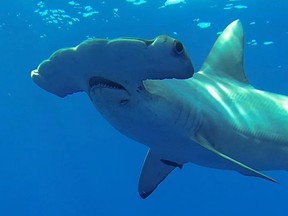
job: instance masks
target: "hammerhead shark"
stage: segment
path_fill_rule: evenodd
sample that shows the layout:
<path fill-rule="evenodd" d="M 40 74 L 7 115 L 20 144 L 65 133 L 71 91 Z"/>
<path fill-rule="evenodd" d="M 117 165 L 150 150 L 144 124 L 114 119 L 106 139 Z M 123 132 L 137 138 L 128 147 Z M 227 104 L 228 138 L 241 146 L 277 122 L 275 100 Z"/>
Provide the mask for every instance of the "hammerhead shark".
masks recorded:
<path fill-rule="evenodd" d="M 148 197 L 167 176 L 176 168 L 181 168 L 189 162 L 207 167 L 236 171 L 244 175 L 259 177 L 275 182 L 272 178 L 260 172 L 267 170 L 288 170 L 288 97 L 255 89 L 249 82 L 244 72 L 243 65 L 243 57 L 244 37 L 242 23 L 237 19 L 227 27 L 218 38 L 200 70 L 196 74 L 184 46 L 179 40 L 163 35 L 150 40 L 131 38 L 121 38 L 112 40 L 96 39 L 85 41 L 76 47 L 58 50 L 51 57 L 40 64 L 31 74 L 33 81 L 42 88 L 61 97 L 80 91 L 86 92 L 98 111 L 119 131 L 129 137 L 149 147 L 139 181 L 139 193 L 142 198 Z"/>

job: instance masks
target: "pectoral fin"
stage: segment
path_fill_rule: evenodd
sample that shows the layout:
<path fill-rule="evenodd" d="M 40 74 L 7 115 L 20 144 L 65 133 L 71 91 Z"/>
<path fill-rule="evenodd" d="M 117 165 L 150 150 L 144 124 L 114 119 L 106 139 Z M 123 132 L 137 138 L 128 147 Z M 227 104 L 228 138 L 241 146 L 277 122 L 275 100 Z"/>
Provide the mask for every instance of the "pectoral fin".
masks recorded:
<path fill-rule="evenodd" d="M 258 177 L 268 180 L 273 182 L 278 183 L 277 181 L 270 177 L 240 162 L 220 152 L 214 148 L 210 145 L 208 143 L 204 138 L 200 138 L 197 142 L 198 143 L 203 147 L 212 152 L 225 159 L 226 160 L 230 161 L 232 164 L 237 166 L 237 171 L 244 175 Z"/>
<path fill-rule="evenodd" d="M 142 170 L 139 182 L 138 190 L 140 195 L 143 199 L 147 198 L 157 187 L 169 174 L 171 172 L 177 167 L 182 167 L 182 165 L 168 160 L 163 159 L 156 153 L 151 150 L 150 149 L 146 157 Z"/>

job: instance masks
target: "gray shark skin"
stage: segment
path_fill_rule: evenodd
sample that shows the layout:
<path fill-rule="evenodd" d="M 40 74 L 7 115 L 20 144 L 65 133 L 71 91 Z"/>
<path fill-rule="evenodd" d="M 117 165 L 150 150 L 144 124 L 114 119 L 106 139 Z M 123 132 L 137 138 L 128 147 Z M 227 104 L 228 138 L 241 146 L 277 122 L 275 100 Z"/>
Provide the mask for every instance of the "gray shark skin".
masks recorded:
<path fill-rule="evenodd" d="M 142 198 L 148 197 L 167 176 L 176 168 L 182 168 L 184 164 L 191 162 L 203 166 L 220 169 L 233 170 L 245 175 L 259 177 L 275 182 L 277 181 L 258 171 L 273 170 L 288 170 L 288 97 L 255 89 L 249 82 L 244 73 L 243 66 L 243 29 L 240 21 L 236 20 L 229 25 L 218 38 L 199 72 L 194 74 L 193 66 L 181 43 L 167 36 L 160 36 L 154 40 L 148 41 L 137 39 L 123 39 L 117 41 L 118 49 L 113 50 L 113 54 L 107 54 L 112 48 L 106 45 L 114 42 L 104 41 L 93 41 L 101 44 L 100 48 L 87 49 L 87 45 L 58 51 L 49 59 L 40 64 L 37 70 L 32 71 L 32 78 L 34 82 L 44 89 L 61 97 L 80 91 L 85 91 L 99 112 L 119 131 L 129 137 L 148 146 L 149 150 L 143 166 L 139 182 L 139 193 Z M 120 50 L 124 49 L 131 50 L 127 54 Z M 89 61 L 95 57 L 95 64 Z M 98 55 L 100 49 L 103 55 Z M 96 58 L 102 58 L 99 63 Z M 124 60 L 119 62 L 124 55 Z"/>

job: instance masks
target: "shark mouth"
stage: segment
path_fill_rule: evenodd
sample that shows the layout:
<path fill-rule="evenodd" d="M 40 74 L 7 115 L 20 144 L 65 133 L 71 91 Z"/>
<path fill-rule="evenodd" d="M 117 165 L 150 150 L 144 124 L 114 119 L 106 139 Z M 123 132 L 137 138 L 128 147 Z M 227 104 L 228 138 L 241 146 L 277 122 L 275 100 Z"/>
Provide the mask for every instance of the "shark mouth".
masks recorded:
<path fill-rule="evenodd" d="M 95 87 L 100 89 L 104 88 L 111 89 L 122 90 L 126 90 L 122 85 L 113 81 L 100 77 L 94 77 L 90 78 L 89 82 L 89 86 L 90 88 Z"/>

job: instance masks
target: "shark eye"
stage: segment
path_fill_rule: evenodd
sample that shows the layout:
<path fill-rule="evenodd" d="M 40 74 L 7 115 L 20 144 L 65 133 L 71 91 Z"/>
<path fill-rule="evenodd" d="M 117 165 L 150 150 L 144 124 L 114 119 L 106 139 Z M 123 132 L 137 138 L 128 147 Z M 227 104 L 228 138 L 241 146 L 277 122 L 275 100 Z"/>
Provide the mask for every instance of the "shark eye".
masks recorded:
<path fill-rule="evenodd" d="M 182 43 L 176 40 L 174 42 L 174 51 L 178 54 L 180 55 L 181 54 L 184 52 L 184 48 Z"/>

